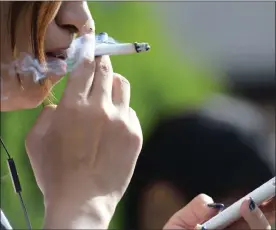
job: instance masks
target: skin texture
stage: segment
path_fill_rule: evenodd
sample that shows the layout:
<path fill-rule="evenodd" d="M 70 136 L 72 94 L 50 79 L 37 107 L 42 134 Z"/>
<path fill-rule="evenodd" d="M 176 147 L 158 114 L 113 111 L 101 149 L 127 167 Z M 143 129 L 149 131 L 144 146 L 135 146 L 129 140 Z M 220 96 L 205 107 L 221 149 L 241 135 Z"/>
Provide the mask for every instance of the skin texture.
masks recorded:
<path fill-rule="evenodd" d="M 22 84 L 20 85 L 14 71 L 15 67 L 14 65 L 10 66 L 14 61 L 12 57 L 12 52 L 10 46 L 8 33 L 6 32 L 9 6 L 10 8 L 9 2 L 5 3 L 1 3 L 1 21 L 0 19 L 1 27 L 1 83 L 3 86 L 1 92 L 1 96 L 8 98 L 5 100 L 1 100 L 1 111 L 6 111 L 22 109 L 28 109 L 36 107 L 43 101 L 50 91 L 51 87 L 45 93 L 40 85 L 33 82 L 32 73 L 24 76 L 20 75 Z M 60 49 L 65 49 L 69 47 L 71 42 L 72 42 L 74 33 L 66 28 L 63 28 L 64 25 L 71 25 L 75 27 L 78 34 L 81 35 L 87 34 L 95 31 L 95 26 L 91 14 L 85 1 L 77 1 L 73 2 L 63 2 L 60 8 L 56 13 L 55 18 L 50 22 L 45 35 L 45 52 Z M 19 39 L 17 46 L 19 53 L 31 53 L 28 37 L 27 35 L 30 34 L 29 20 L 19 20 L 18 27 L 17 25 Z M 57 76 L 50 73 L 48 77 L 51 81 L 51 86 L 53 86 L 64 76 L 65 72 Z M 26 19 L 29 19 L 31 13 L 27 12 L 26 15 Z"/>
<path fill-rule="evenodd" d="M 70 76 L 67 87 L 59 105 L 45 108 L 27 137 L 26 146 L 29 157 L 36 176 L 37 182 L 45 198 L 46 210 L 45 228 L 71 228 L 75 229 L 100 228 L 107 228 L 117 204 L 123 195 L 130 181 L 142 144 L 142 133 L 138 119 L 134 111 L 129 107 L 130 93 L 129 83 L 120 75 L 112 73 L 112 68 L 108 57 L 102 57 L 95 61 L 85 58 Z M 79 68 L 85 70 L 81 79 L 78 75 Z M 71 115 L 65 117 L 64 112 Z M 92 91 L 90 85 L 93 81 Z"/>
<path fill-rule="evenodd" d="M 212 198 L 204 194 L 198 196 L 188 204 L 187 203 L 184 196 L 176 189 L 168 183 L 158 182 L 150 187 L 141 200 L 142 205 L 140 222 L 143 229 L 161 229 L 165 224 L 165 229 L 193 229 L 198 224 L 200 224 L 217 214 L 219 210 L 207 207 L 207 204 L 215 202 Z M 242 218 L 238 221 L 226 228 L 229 229 L 265 229 L 263 225 L 269 226 L 267 219 L 271 225 L 275 223 L 275 199 L 262 205 L 260 211 L 259 207 L 252 212 L 248 209 L 249 205 L 247 199 L 243 204 L 241 208 Z M 235 193 L 233 192 L 231 197 L 225 198 L 220 201 L 227 207 L 237 201 L 238 197 L 242 197 L 241 192 Z M 192 219 L 199 217 L 199 220 Z M 181 205 L 186 207 L 181 209 Z M 170 218 L 174 212 L 175 213 L 172 218 Z M 153 212 L 157 215 L 152 215 Z M 263 212 L 265 216 L 262 215 Z"/>
<path fill-rule="evenodd" d="M 100 57 L 94 60 L 95 34 L 95 27 L 86 2 L 63 2 L 56 16 L 56 20 L 67 25 L 72 25 L 77 28 L 80 34 L 91 33 L 84 36 L 84 43 L 79 55 L 79 63 L 70 75 L 62 98 L 59 104 L 45 107 L 27 136 L 26 141 L 26 148 L 38 185 L 44 196 L 45 211 L 44 228 L 49 229 L 88 229 L 95 228 L 102 229 L 107 228 L 117 205 L 130 181 L 142 144 L 142 132 L 136 113 L 129 107 L 130 97 L 130 86 L 128 81 L 119 74 L 114 74 L 109 57 Z M 39 85 L 32 82 L 32 76 L 21 76 L 24 90 L 15 78 L 14 73 L 3 70 L 0 75 L 4 83 L 4 93 L 9 96 L 5 103 L 1 103 L 1 109 L 5 111 L 36 107 L 44 99 L 47 94 L 43 94 Z M 56 21 L 52 21 L 47 29 L 45 45 L 46 51 L 58 48 L 65 48 L 69 46 L 73 38 L 73 34 L 56 24 Z M 22 52 L 26 52 L 27 42 L 22 35 L 28 36 L 26 32 L 21 31 L 22 38 L 19 46 Z M 7 49 L 5 59 L 7 63 L 12 60 Z M 62 76 L 56 76 L 54 81 L 52 77 L 52 84 L 56 83 Z M 92 23 L 88 27 L 86 23 Z"/>
<path fill-rule="evenodd" d="M 164 229 L 196 229 L 199 224 L 203 223 L 217 214 L 219 210 L 213 209 L 208 207 L 207 204 L 214 202 L 212 198 L 204 194 L 201 194 L 195 198 L 188 204 L 183 208 L 174 214 L 164 227 Z M 226 228 L 233 230 L 244 229 L 271 229 L 269 221 L 275 222 L 275 204 L 275 200 L 273 200 L 268 204 L 264 207 L 262 207 L 263 211 L 256 206 L 254 210 L 249 209 L 250 204 L 250 200 L 248 197 L 243 203 L 240 208 L 241 214 L 243 218 Z M 266 215 L 262 214 L 265 213 Z"/>
<path fill-rule="evenodd" d="M 117 205 L 124 193 L 130 181 L 142 144 L 142 132 L 136 113 L 129 107 L 130 97 L 130 84 L 122 75 L 114 74 L 109 57 L 100 57 L 94 60 L 93 48 L 95 40 L 94 34 L 95 26 L 86 2 L 63 2 L 49 26 L 45 36 L 45 50 L 49 51 L 68 47 L 73 39 L 73 33 L 61 25 L 72 25 L 80 35 L 91 34 L 84 36 L 84 44 L 80 54 L 80 61 L 69 77 L 65 91 L 59 104 L 45 107 L 27 136 L 26 141 L 26 148 L 35 176 L 38 185 L 44 196 L 45 212 L 44 229 L 103 229 L 107 228 Z M 1 111 L 6 111 L 33 108 L 39 105 L 49 93 L 41 90 L 41 86 L 33 82 L 32 74 L 22 76 L 20 85 L 13 69 L 1 67 L 1 81 L 2 87 L 1 96 L 6 95 L 6 99 L 1 102 Z M 212 201 L 202 197 L 187 206 L 179 213 L 172 217 L 165 228 L 172 226 L 182 225 L 180 221 L 190 221 L 188 226 L 192 226 L 215 214 L 213 210 L 210 214 L 201 203 Z M 18 37 L 20 34 L 20 41 L 18 47 L 18 52 L 30 52 L 29 45 L 27 38 L 30 31 L 27 23 L 23 20 L 18 25 Z M 13 62 L 11 50 L 9 49 L 7 33 L 1 33 L 1 62 L 8 63 Z M 200 218 L 194 218 L 188 211 L 194 206 L 199 208 Z M 52 86 L 62 78 L 62 74 L 58 76 L 49 75 Z M 1 17 L 1 29 L 5 27 L 7 20 L 7 14 L 3 13 Z M 0 11 L 8 12 L 9 2 Z M 257 221 L 258 227 L 265 225 Z M 247 215 L 247 220 L 251 219 Z M 31 15 L 27 14 L 26 18 Z"/>

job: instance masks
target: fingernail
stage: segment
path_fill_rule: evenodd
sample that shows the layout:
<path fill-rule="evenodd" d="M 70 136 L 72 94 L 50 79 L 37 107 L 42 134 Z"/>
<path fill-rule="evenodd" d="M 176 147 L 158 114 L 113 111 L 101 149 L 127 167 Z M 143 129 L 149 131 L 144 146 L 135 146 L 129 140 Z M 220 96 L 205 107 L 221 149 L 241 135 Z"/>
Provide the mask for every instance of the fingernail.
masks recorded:
<path fill-rule="evenodd" d="M 223 210 L 224 208 L 224 204 L 220 203 L 211 203 L 206 205 L 210 208 L 213 208 L 219 210 Z"/>
<path fill-rule="evenodd" d="M 256 205 L 253 199 L 250 197 L 249 206 L 250 211 L 253 211 L 256 207 Z"/>
<path fill-rule="evenodd" d="M 195 230 L 207 230 L 205 227 L 199 224 L 197 224 L 195 228 Z"/>

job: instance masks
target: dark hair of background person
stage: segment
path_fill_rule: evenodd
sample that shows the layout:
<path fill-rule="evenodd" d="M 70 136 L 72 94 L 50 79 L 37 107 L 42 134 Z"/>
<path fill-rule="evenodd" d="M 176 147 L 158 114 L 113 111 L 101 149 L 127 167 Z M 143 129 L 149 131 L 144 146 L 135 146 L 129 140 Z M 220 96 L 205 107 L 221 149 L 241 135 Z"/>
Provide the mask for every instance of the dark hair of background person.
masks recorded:
<path fill-rule="evenodd" d="M 230 90 L 232 94 L 236 96 L 240 96 L 253 102 L 261 105 L 263 104 L 267 104 L 275 106 L 276 102 L 276 84 L 275 67 L 275 63 L 267 69 L 261 70 L 263 69 L 258 69 L 252 68 L 244 70 L 237 70 L 239 71 L 231 70 L 229 73 L 228 81 Z"/>

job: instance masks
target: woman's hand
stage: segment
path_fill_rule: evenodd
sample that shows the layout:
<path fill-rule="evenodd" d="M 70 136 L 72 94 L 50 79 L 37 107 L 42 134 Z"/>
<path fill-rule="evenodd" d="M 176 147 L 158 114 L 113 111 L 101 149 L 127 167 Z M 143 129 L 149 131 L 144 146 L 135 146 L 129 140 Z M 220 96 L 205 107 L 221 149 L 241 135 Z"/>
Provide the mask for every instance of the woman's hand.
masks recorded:
<path fill-rule="evenodd" d="M 217 214 L 220 210 L 213 208 L 208 207 L 208 205 L 214 202 L 209 196 L 201 194 L 195 198 L 187 205 L 182 209 L 173 215 L 167 223 L 163 229 L 197 229 L 199 225 L 203 223 L 211 218 Z M 275 199 L 267 204 L 260 209 L 251 199 L 247 199 L 242 203 L 240 211 L 243 218 L 237 221 L 231 225 L 226 228 L 228 229 L 235 230 L 242 229 L 271 229 L 270 223 L 275 223 Z M 266 214 L 264 216 L 263 211 Z"/>
<path fill-rule="evenodd" d="M 130 99 L 130 86 L 127 80 L 118 74 L 113 74 L 112 66 L 109 57 L 99 57 L 94 60 L 94 54 L 85 54 L 94 42 L 94 37 L 87 36 L 83 49 L 80 53 L 82 57 L 80 62 L 69 77 L 66 88 L 60 103 L 56 106 L 48 106 L 42 112 L 27 137 L 26 147 L 35 175 L 38 184 L 44 196 L 46 211 L 45 228 L 72 228 L 76 229 L 107 228 L 116 206 L 126 190 L 133 173 L 136 162 L 142 146 L 142 131 L 136 113 L 129 107 Z"/>

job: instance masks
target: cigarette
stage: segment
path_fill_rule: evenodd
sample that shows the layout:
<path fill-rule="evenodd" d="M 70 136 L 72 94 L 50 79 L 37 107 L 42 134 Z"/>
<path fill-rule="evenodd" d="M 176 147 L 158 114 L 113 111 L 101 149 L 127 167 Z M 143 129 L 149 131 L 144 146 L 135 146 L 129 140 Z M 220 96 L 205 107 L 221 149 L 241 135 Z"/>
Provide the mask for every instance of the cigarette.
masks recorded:
<path fill-rule="evenodd" d="M 120 43 L 116 41 L 105 32 L 101 32 L 95 36 L 96 39 L 95 56 L 100 56 L 107 55 L 111 56 L 112 55 L 117 55 L 132 54 L 137 53 L 146 52 L 150 50 L 150 45 L 147 43 L 136 43 L 138 42 L 130 43 Z"/>
<path fill-rule="evenodd" d="M 233 204 L 229 207 L 220 213 L 203 224 L 201 230 L 222 229 L 228 226 L 237 220 L 241 217 L 240 212 L 240 208 L 242 203 L 246 198 L 250 197 L 254 200 L 257 205 L 259 205 L 275 196 L 275 177 L 274 177 L 250 193 L 249 194 Z"/>
<path fill-rule="evenodd" d="M 136 43 L 129 43 L 115 44 L 101 43 L 96 45 L 95 52 L 95 56 L 100 56 L 107 55 L 111 56 L 112 55 L 117 55 L 132 54 L 137 53 L 146 52 L 150 50 L 150 45 L 147 43 L 140 43 L 134 42 Z"/>
<path fill-rule="evenodd" d="M 65 60 L 56 58 L 46 63 L 46 70 L 44 64 L 42 66 L 37 59 L 33 59 L 30 55 L 24 56 L 22 63 L 21 69 L 22 73 L 28 72 L 34 72 L 34 82 L 38 82 L 46 77 L 46 71 L 59 75 L 61 71 L 62 73 L 66 71 L 67 73 L 71 72 L 74 68 L 80 61 L 79 51 L 83 44 L 83 37 L 79 37 L 74 40 L 71 45 L 66 51 L 62 53 Z M 136 43 L 138 42 L 130 43 L 120 43 L 116 41 L 111 37 L 109 37 L 107 33 L 103 32 L 95 36 L 95 56 L 111 55 L 115 55 L 132 54 L 137 53 L 146 52 L 150 50 L 150 45 L 147 43 Z M 61 70 L 63 65 L 65 70 Z M 88 48 L 94 47 L 92 46 Z M 83 48 L 87 49 L 87 47 Z"/>
<path fill-rule="evenodd" d="M 204 230 L 204 227 L 201 225 L 199 224 L 198 223 L 194 229 L 197 230 Z"/>
<path fill-rule="evenodd" d="M 95 56 L 101 56 L 106 55 L 110 56 L 115 55 L 121 55 L 139 53 L 145 52 L 149 51 L 151 47 L 148 43 L 140 43 L 136 42 L 132 43 L 120 43 L 116 41 L 111 37 L 109 37 L 107 33 L 103 32 L 96 35 L 95 38 L 96 42 L 95 47 Z M 77 51 L 82 45 L 82 37 L 80 37 L 75 39 L 71 45 L 71 46 L 67 51 L 67 56 L 66 60 L 67 68 L 67 72 L 71 72 L 74 67 L 78 62 L 78 58 Z"/>

